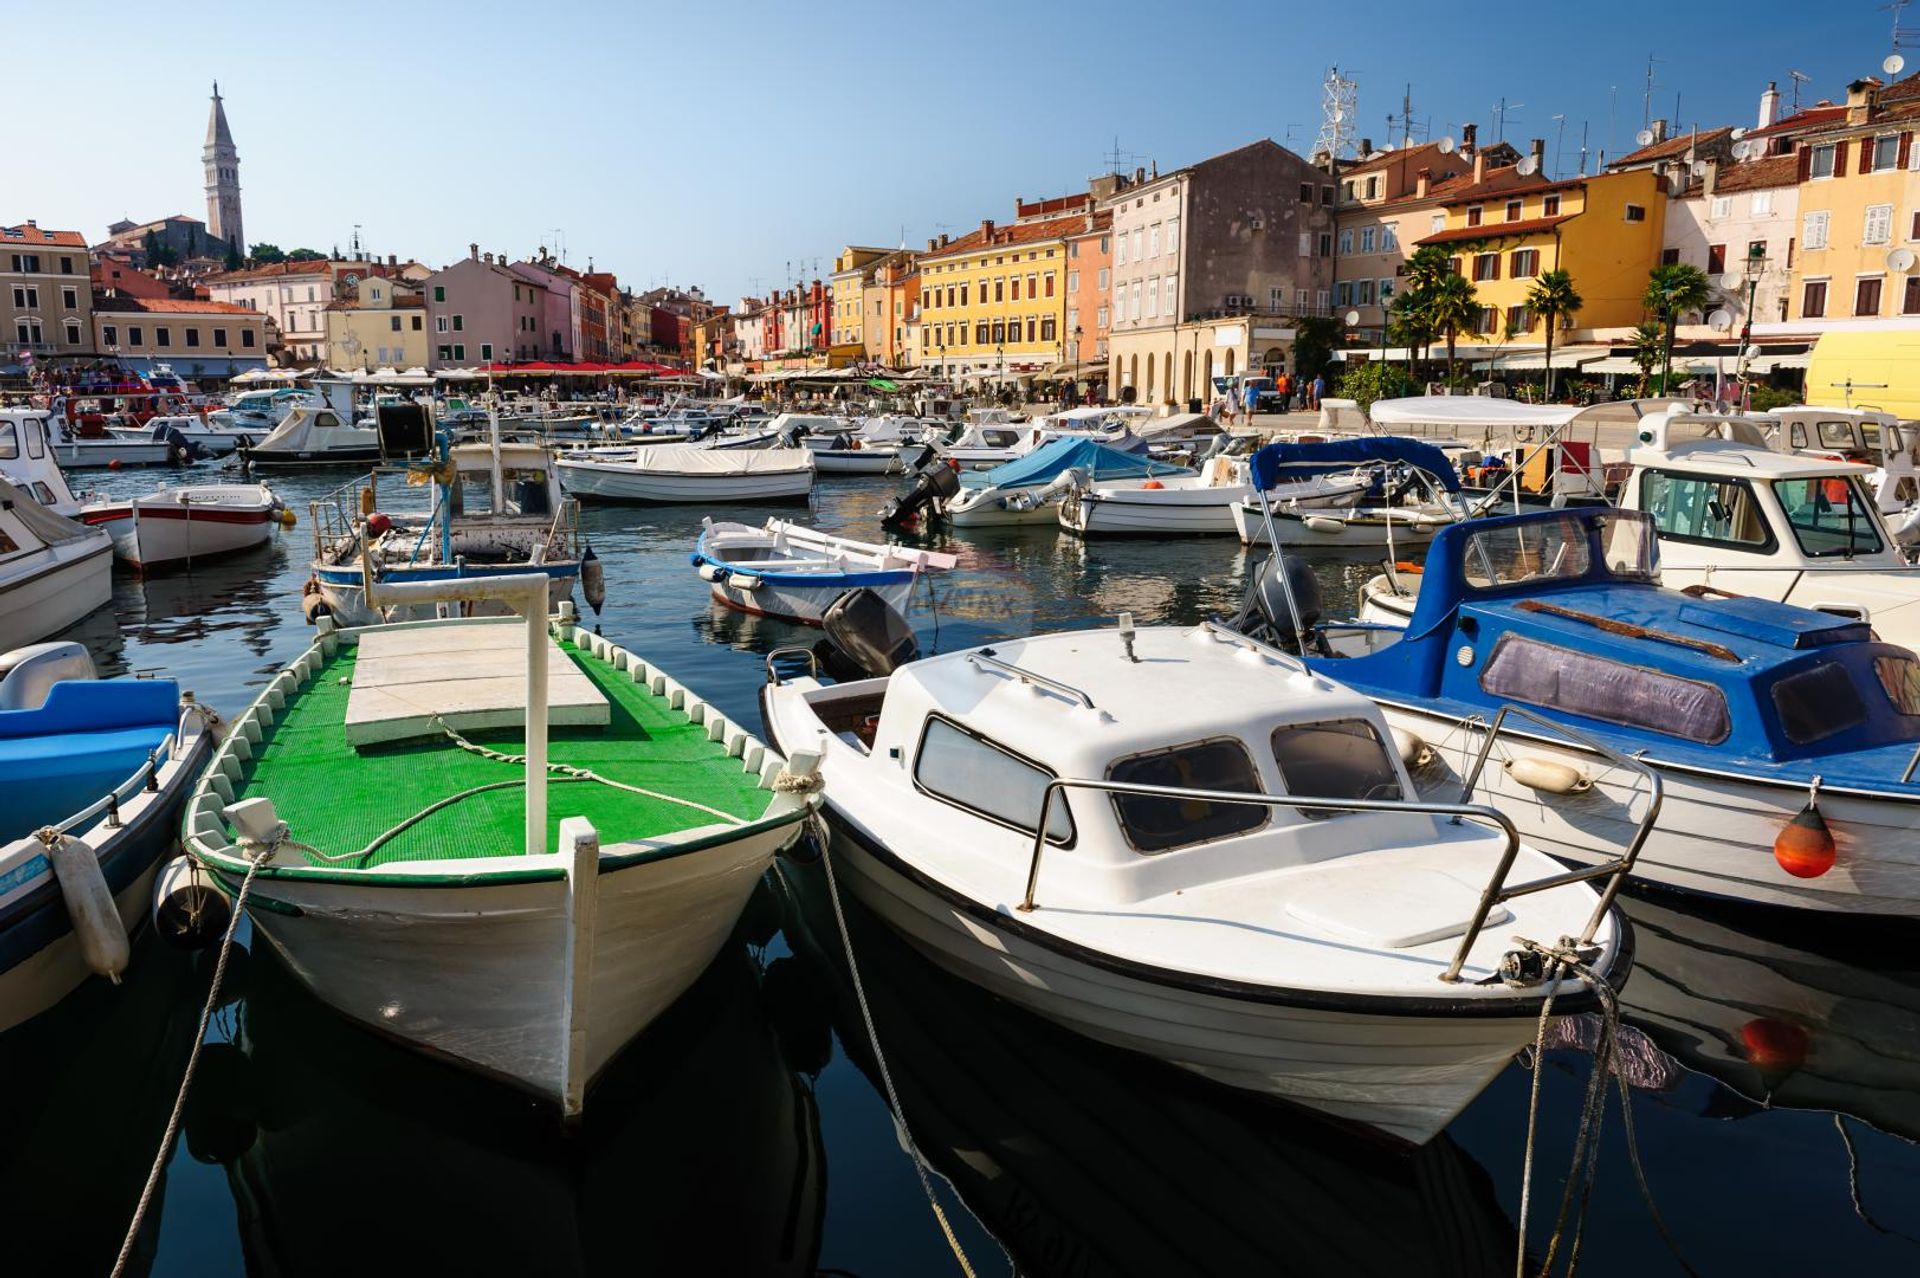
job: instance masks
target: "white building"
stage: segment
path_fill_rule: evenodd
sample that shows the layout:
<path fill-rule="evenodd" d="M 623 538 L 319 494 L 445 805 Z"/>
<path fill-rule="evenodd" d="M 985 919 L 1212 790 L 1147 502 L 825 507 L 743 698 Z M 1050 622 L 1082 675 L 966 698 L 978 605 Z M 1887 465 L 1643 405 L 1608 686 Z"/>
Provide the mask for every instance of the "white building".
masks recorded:
<path fill-rule="evenodd" d="M 1782 322 L 1788 315 L 1792 250 L 1798 219 L 1796 156 L 1782 155 L 1735 162 L 1729 166 L 1708 160 L 1705 174 L 1668 202 L 1663 241 L 1663 261 L 1693 264 L 1709 274 L 1720 296 L 1715 306 L 1734 315 L 1734 332 L 1746 325 L 1747 281 L 1754 283 L 1753 324 Z"/>

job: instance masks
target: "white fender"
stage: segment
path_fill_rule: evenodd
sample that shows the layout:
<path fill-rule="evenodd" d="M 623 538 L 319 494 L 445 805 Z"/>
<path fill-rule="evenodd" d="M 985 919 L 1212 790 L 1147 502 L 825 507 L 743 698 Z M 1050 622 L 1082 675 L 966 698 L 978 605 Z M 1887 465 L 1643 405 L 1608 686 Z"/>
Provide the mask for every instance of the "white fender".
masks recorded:
<path fill-rule="evenodd" d="M 1582 772 L 1570 765 L 1542 758 L 1525 756 L 1507 760 L 1503 766 L 1510 776 L 1519 783 L 1540 792 L 1563 795 L 1584 793 L 1592 788 L 1593 781 Z"/>
<path fill-rule="evenodd" d="M 710 563 L 702 563 L 698 570 L 698 574 L 704 581 L 713 582 L 719 580 L 726 575 L 726 570 L 717 565 Z"/>
<path fill-rule="evenodd" d="M 214 887 L 210 878 L 191 857 L 175 856 L 162 866 L 155 878 L 152 907 L 152 918 L 156 931 L 169 945 L 183 949 L 199 949 L 217 940 L 226 929 L 232 916 L 228 899 Z"/>
<path fill-rule="evenodd" d="M 1408 729 L 1390 727 L 1400 759 L 1409 770 L 1418 770 L 1427 766 L 1433 760 L 1434 752 L 1419 734 Z"/>
<path fill-rule="evenodd" d="M 1341 521 L 1324 516 L 1316 515 L 1308 515 L 1303 521 L 1304 526 L 1311 531 L 1323 534 L 1342 534 L 1347 526 Z"/>
<path fill-rule="evenodd" d="M 46 841 L 48 859 L 53 866 L 83 959 L 91 971 L 119 983 L 121 973 L 127 968 L 130 950 L 128 937 L 95 851 L 87 843 L 70 835 L 60 834 Z"/>
<path fill-rule="evenodd" d="M 753 591 L 759 589 L 762 584 L 761 577 L 748 574 L 735 573 L 730 576 L 727 584 L 744 591 Z"/>

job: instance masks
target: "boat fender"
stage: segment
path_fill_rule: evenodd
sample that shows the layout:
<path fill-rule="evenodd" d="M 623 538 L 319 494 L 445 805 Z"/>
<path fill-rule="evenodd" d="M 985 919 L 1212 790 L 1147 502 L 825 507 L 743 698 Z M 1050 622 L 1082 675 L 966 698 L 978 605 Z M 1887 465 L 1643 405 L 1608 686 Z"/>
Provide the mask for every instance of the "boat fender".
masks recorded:
<path fill-rule="evenodd" d="M 753 591 L 760 588 L 762 581 L 760 577 L 748 574 L 738 573 L 731 573 L 729 577 L 729 584 L 742 591 Z"/>
<path fill-rule="evenodd" d="M 392 525 L 391 518 L 383 513 L 373 513 L 368 516 L 365 521 L 366 532 L 369 537 L 376 538 L 383 536 L 391 530 Z"/>
<path fill-rule="evenodd" d="M 291 508 L 281 507 L 274 517 L 283 529 L 292 529 L 297 524 L 297 518 L 295 513 Z"/>
<path fill-rule="evenodd" d="M 1818 807 L 1818 780 L 1816 778 L 1809 802 L 1782 828 L 1772 845 L 1776 861 L 1787 874 L 1804 879 L 1820 877 L 1832 869 L 1837 860 L 1837 845 L 1832 831 Z"/>
<path fill-rule="evenodd" d="M 94 849 L 83 841 L 48 826 L 35 833 L 54 869 L 74 933 L 88 969 L 117 983 L 128 962 L 130 950 L 128 937 Z"/>
<path fill-rule="evenodd" d="M 1304 526 L 1311 531 L 1323 534 L 1339 534 L 1345 532 L 1345 525 L 1341 521 L 1324 516 L 1310 515 L 1303 520 Z"/>
<path fill-rule="evenodd" d="M 1537 791 L 1551 794 L 1568 795 L 1584 793 L 1592 788 L 1593 781 L 1582 772 L 1570 765 L 1536 757 L 1524 756 L 1506 760 L 1503 766 L 1510 776 L 1519 783 Z"/>
<path fill-rule="evenodd" d="M 1434 760 L 1435 754 L 1433 750 L 1418 733 L 1394 726 L 1391 731 L 1400 759 L 1409 770 L 1417 771 L 1426 767 Z"/>
<path fill-rule="evenodd" d="M 1142 490 L 1163 490 L 1165 486 L 1161 481 L 1150 479 L 1143 482 L 1141 486 Z"/>
<path fill-rule="evenodd" d="M 588 545 L 582 558 L 580 568 L 583 596 L 596 615 L 600 614 L 606 598 L 604 563 Z"/>
<path fill-rule="evenodd" d="M 710 563 L 706 563 L 699 566 L 698 575 L 704 580 L 710 582 L 723 582 L 729 575 L 729 571 L 725 567 Z"/>
<path fill-rule="evenodd" d="M 223 935 L 230 921 L 231 911 L 227 898 L 216 889 L 203 869 L 192 858 L 182 855 L 169 860 L 156 876 L 151 917 L 157 933 L 169 946 L 184 950 L 197 950 L 205 947 Z"/>
<path fill-rule="evenodd" d="M 331 607 L 323 595 L 317 592 L 303 596 L 302 609 L 304 618 L 308 625 L 315 625 L 320 618 L 333 616 Z"/>

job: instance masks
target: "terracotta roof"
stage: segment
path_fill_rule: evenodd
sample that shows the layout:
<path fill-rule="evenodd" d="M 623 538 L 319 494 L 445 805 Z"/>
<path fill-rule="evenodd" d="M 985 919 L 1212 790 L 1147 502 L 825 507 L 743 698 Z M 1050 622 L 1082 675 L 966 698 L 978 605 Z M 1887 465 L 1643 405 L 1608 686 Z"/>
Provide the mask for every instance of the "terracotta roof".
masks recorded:
<path fill-rule="evenodd" d="M 1716 177 L 1715 195 L 1797 185 L 1797 157 L 1790 154 L 1736 164 L 1730 168 L 1723 168 Z M 1690 190 L 1689 194 L 1698 194 L 1697 190 Z"/>
<path fill-rule="evenodd" d="M 1094 212 L 1091 216 L 1091 225 L 1082 223 L 1082 229 L 1068 233 L 1070 237 L 1090 235 L 1110 231 L 1113 219 L 1113 214 L 1111 210 L 1102 210 Z"/>
<path fill-rule="evenodd" d="M 1365 174 L 1388 166 L 1390 162 L 1415 157 L 1425 158 L 1425 153 L 1440 154 L 1437 142 L 1427 142 L 1398 150 L 1383 152 L 1355 162 L 1341 171 L 1342 178 Z"/>
<path fill-rule="evenodd" d="M 923 261 L 967 253 L 1031 244 L 1068 237 L 1080 231 L 1085 225 L 1084 216 L 1071 216 L 1039 222 L 982 227 L 957 238 L 937 250 L 919 255 Z"/>
<path fill-rule="evenodd" d="M 52 230 L 29 224 L 0 227 L 0 244 L 19 247 L 42 246 L 87 247 L 84 237 L 76 232 Z"/>
<path fill-rule="evenodd" d="M 331 263 L 324 259 L 315 261 L 286 262 L 263 265 L 230 272 L 224 272 L 210 278 L 209 283 L 227 283 L 266 278 L 320 274 L 331 274 Z"/>
<path fill-rule="evenodd" d="M 1536 218 L 1517 221 L 1488 223 L 1478 226 L 1455 228 L 1437 233 L 1417 241 L 1418 246 L 1496 239 L 1527 235 L 1552 229 L 1576 215 L 1567 214 L 1552 217 Z"/>
<path fill-rule="evenodd" d="M 1847 108 L 1843 105 L 1836 105 L 1824 101 L 1783 118 L 1764 128 L 1758 128 L 1747 132 L 1746 138 L 1766 137 L 1829 125 L 1837 121 L 1844 122 Z"/>
<path fill-rule="evenodd" d="M 1646 164 L 1663 159 L 1681 156 L 1694 147 L 1726 139 L 1733 132 L 1730 125 L 1703 131 L 1684 133 L 1633 151 L 1610 162 L 1608 168 Z"/>
<path fill-rule="evenodd" d="M 1429 200 L 1437 198 L 1445 204 L 1467 203 L 1500 196 L 1569 188 L 1582 184 L 1585 179 L 1571 179 L 1559 182 L 1549 182 L 1534 175 L 1522 177 L 1512 165 L 1486 171 L 1476 183 L 1470 172 L 1434 185 L 1429 190 Z"/>
<path fill-rule="evenodd" d="M 261 312 L 233 304 L 203 300 L 153 299 L 122 296 L 96 297 L 93 309 L 98 312 L 213 314 L 233 314 L 264 317 Z"/>

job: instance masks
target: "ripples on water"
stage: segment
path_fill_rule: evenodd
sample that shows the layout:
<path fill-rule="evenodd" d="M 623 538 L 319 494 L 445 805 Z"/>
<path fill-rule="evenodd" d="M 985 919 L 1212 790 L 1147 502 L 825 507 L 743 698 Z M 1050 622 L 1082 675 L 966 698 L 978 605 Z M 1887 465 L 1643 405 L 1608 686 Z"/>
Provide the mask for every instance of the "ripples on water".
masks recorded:
<path fill-rule="evenodd" d="M 426 1273 L 916 1274 L 957 1272 L 882 1103 L 830 920 L 771 881 L 754 900 L 737 946 L 614 1067 L 571 1136 L 525 1099 L 381 1042 L 321 1008 L 266 954 L 242 956 L 132 1272 L 180 1275 Z M 1442 1138 L 1413 1155 L 1379 1149 L 1319 1122 L 1081 1041 L 937 972 L 855 911 L 856 940 L 889 1063 L 948 1215 L 978 1271 L 1058 1275 L 1217 1273 L 1510 1274 L 1529 1077 L 1513 1067 Z M 1838 943 L 1802 921 L 1768 925 L 1686 909 L 1665 897 L 1630 900 L 1639 958 L 1624 999 L 1640 1033 L 1626 1059 L 1640 1144 L 1654 1192 L 1685 1256 L 1703 1274 L 1913 1273 L 1920 1253 L 1920 966 L 1901 938 Z M 184 1065 L 209 964 L 142 943 L 125 987 L 89 986 L 54 1013 L 0 1039 L 0 1086 L 11 1105 L 0 1153 L 0 1273 L 107 1272 Z M 1183 623 L 1238 607 L 1249 561 L 1231 539 L 1081 542 L 1045 526 L 940 541 L 962 559 L 914 618 L 924 646 L 943 649 L 1113 619 Z M 108 673 L 163 671 L 230 715 L 310 640 L 297 608 L 310 557 L 305 502 L 345 477 L 310 473 L 273 479 L 302 522 L 261 552 L 147 580 L 117 575 L 112 606 L 75 629 Z M 664 665 L 731 716 L 754 724 L 763 652 L 818 633 L 713 608 L 686 561 L 703 512 L 755 523 L 768 512 L 588 508 L 582 523 L 608 570 L 603 632 Z M 1591 1273 L 1678 1271 L 1634 1190 L 1614 1112 L 1582 1254 Z M 1569 1046 L 1549 1054 L 1532 1239 L 1550 1230 L 1586 1078 L 1583 1054 Z M 823 480 L 812 519 L 869 539 L 892 480 Z M 1330 613 L 1353 600 L 1370 561 L 1317 564 Z M 149 487 L 151 474 L 97 478 L 109 492 Z"/>

